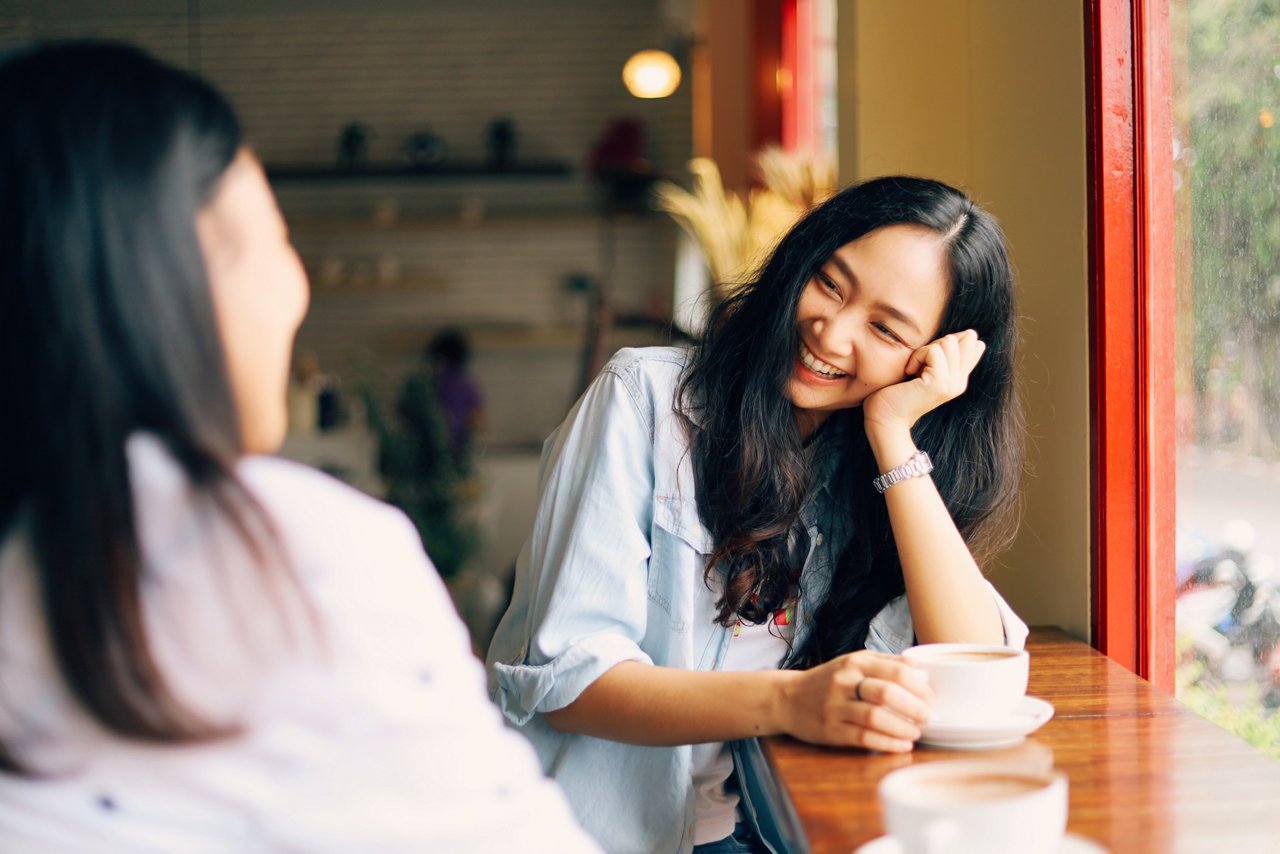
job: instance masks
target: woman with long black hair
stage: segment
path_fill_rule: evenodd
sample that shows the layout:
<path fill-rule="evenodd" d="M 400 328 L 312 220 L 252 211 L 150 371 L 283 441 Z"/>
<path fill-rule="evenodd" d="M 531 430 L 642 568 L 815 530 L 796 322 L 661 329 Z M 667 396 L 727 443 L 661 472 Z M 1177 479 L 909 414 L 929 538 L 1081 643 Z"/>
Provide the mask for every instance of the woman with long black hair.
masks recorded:
<path fill-rule="evenodd" d="M 412 526 L 402 514 L 312 470 L 266 456 L 283 441 L 289 352 L 308 300 L 306 279 L 262 170 L 226 101 L 204 82 L 123 45 L 73 43 L 27 48 L 0 61 L 0 259 L 0 447 L 5 448 L 0 494 L 0 846 L 6 851 L 270 850 L 493 851 L 512 843 L 538 850 L 595 850 L 524 742 L 507 731 L 484 694 L 482 669 Z"/>
<path fill-rule="evenodd" d="M 719 305 L 695 347 L 624 351 L 614 358 L 544 447 L 540 505 L 533 532 L 517 564 L 515 594 L 489 650 L 491 692 L 510 720 L 529 736 L 549 773 L 563 785 L 581 821 L 610 851 L 749 851 L 754 833 L 733 789 L 730 740 L 784 732 L 815 743 L 909 751 L 929 713 L 930 689 L 896 653 L 916 642 L 1024 643 L 1026 628 L 984 579 L 979 566 L 1009 541 L 1022 461 L 1022 438 L 1014 382 L 1016 324 L 1012 275 L 1002 234 L 991 216 L 954 188 L 924 179 L 891 176 L 850 187 L 808 214 L 784 237 L 756 278 Z"/>

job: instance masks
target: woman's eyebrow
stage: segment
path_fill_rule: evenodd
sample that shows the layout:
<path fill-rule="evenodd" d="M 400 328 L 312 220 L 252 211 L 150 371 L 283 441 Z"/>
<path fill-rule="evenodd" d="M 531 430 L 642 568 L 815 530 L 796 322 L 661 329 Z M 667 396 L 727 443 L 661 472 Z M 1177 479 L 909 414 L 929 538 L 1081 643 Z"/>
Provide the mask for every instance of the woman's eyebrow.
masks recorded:
<path fill-rule="evenodd" d="M 923 331 L 919 324 L 908 314 L 894 305 L 881 301 L 877 301 L 872 304 L 873 308 L 891 317 L 909 328 L 918 335 L 924 335 Z M 852 288 L 857 289 L 859 284 L 856 276 L 844 260 L 838 255 L 833 255 L 831 261 L 839 270 Z"/>

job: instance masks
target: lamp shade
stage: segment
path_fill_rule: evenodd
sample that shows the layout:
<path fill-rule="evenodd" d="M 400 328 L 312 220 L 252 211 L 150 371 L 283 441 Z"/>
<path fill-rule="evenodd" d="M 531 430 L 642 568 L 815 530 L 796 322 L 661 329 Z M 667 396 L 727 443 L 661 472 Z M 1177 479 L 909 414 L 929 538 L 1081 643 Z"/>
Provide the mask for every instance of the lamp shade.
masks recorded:
<path fill-rule="evenodd" d="M 681 73 L 678 63 L 671 54 L 661 50 L 649 49 L 640 51 L 631 56 L 625 64 L 622 74 L 625 85 L 632 95 L 639 98 L 659 98 L 666 97 L 673 93 L 680 83 Z"/>

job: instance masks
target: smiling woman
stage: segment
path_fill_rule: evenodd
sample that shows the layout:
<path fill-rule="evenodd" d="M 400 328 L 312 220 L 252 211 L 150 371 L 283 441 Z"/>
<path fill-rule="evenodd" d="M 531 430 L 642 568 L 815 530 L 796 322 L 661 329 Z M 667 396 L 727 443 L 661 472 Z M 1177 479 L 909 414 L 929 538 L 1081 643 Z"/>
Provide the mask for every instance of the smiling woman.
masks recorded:
<path fill-rule="evenodd" d="M 514 598 L 490 646 L 491 690 L 508 717 L 531 738 L 547 769 L 564 787 L 584 825 L 611 851 L 751 850 L 758 829 L 740 824 L 730 740 L 782 732 L 813 742 L 897 752 L 910 750 L 929 714 L 930 690 L 897 654 L 917 640 L 1022 644 L 1027 630 L 983 577 L 978 564 L 1005 543 L 1021 465 L 1019 418 L 1013 383 L 1015 324 L 1012 277 L 1002 235 L 992 217 L 959 192 L 938 182 L 897 176 L 854 185 L 813 210 L 782 239 L 756 280 L 722 302 L 695 347 L 624 351 L 607 366 L 545 446 L 539 509 L 533 533 L 517 564 Z"/>

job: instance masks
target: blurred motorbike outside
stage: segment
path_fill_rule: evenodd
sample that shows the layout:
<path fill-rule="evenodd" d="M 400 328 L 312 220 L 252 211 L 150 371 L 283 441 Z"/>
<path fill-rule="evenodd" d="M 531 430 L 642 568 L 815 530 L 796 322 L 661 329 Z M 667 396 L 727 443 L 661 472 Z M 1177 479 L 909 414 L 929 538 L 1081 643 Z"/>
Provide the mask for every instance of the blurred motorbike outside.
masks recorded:
<path fill-rule="evenodd" d="M 1227 523 L 1216 540 L 1182 530 L 1177 531 L 1177 585 L 1176 626 L 1178 637 L 1190 640 L 1186 654 L 1203 664 L 1195 683 L 1214 688 L 1232 683 L 1255 682 L 1263 705 L 1270 710 L 1280 709 L 1280 591 L 1274 558 L 1255 552 L 1256 531 L 1251 523 L 1237 519 Z"/>

